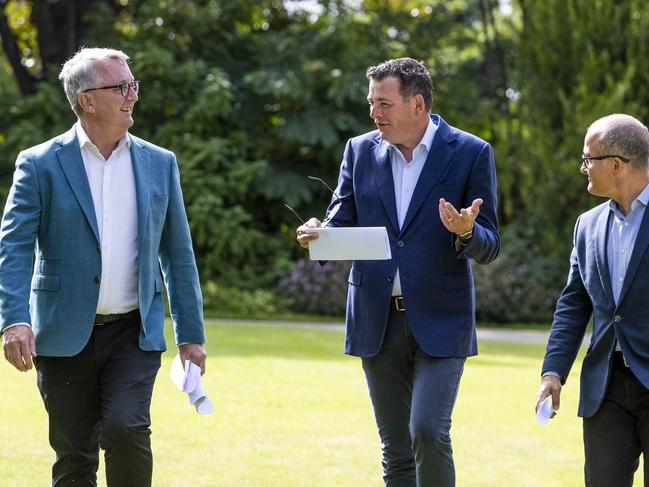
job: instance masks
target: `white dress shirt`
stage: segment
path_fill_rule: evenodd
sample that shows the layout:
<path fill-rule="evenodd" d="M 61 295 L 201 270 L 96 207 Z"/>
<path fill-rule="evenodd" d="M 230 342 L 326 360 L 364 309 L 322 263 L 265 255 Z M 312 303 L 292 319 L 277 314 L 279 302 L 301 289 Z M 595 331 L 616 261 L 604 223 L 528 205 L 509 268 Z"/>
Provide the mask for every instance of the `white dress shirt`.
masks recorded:
<path fill-rule="evenodd" d="M 138 224 L 136 190 L 130 150 L 131 140 L 127 133 L 120 141 L 108 159 L 104 159 L 98 148 L 92 143 L 79 122 L 76 129 L 85 168 L 93 200 L 101 244 L 102 271 L 97 308 L 97 314 L 113 314 L 124 313 L 138 308 Z"/>
<path fill-rule="evenodd" d="M 429 119 L 427 128 L 422 138 L 413 151 L 413 156 L 410 162 L 407 161 L 401 152 L 396 146 L 391 144 L 389 149 L 391 166 L 394 185 L 396 206 L 399 228 L 403 223 L 413 194 L 422 170 L 426 162 L 434 137 L 437 128 L 431 119 Z M 398 296 L 402 295 L 399 269 L 397 268 L 394 279 L 392 294 L 394 296 Z"/>

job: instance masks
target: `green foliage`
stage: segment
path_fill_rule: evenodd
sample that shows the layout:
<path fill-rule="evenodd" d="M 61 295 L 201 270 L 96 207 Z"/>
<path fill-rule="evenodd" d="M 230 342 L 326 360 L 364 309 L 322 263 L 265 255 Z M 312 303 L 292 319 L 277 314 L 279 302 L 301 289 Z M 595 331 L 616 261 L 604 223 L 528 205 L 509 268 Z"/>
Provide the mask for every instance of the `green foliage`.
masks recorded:
<path fill-rule="evenodd" d="M 495 0 L 388 0 L 293 2 L 274 0 L 242 0 L 175 1 L 147 0 L 123 3 L 113 12 L 105 1 L 88 4 L 81 22 L 87 46 L 108 45 L 123 49 L 132 57 L 132 70 L 142 84 L 133 133 L 176 152 L 202 280 L 227 289 L 272 290 L 301 253 L 294 241 L 295 218 L 282 204 L 293 205 L 304 218 L 322 215 L 330 195 L 305 175 L 316 175 L 334 184 L 345 139 L 373 128 L 367 113 L 365 69 L 388 58 L 406 55 L 424 60 L 432 72 L 435 88 L 433 109 L 453 125 L 477 134 L 494 145 L 498 174 L 499 217 L 504 231 L 502 259 L 477 273 L 484 283 L 498 282 L 496 291 L 487 284 L 478 294 L 481 316 L 509 320 L 549 320 L 557 290 L 563 283 L 575 216 L 598 201 L 588 195 L 577 165 L 585 128 L 595 119 L 611 112 L 626 112 L 644 120 L 649 104 L 649 4 L 639 0 L 563 0 L 502 2 Z M 0 171 L 1 197 L 7 192 L 17 152 L 66 130 L 74 120 L 55 75 L 59 66 L 40 66 L 38 35 L 28 17 L 32 1 L 7 1 L 4 10 L 30 72 L 44 75 L 33 97 L 20 97 L 5 63 L 0 70 Z M 535 291 L 523 293 L 525 305 L 513 311 L 506 288 L 521 289 L 531 281 Z"/>
<path fill-rule="evenodd" d="M 280 299 L 273 293 L 269 291 L 259 289 L 250 291 L 233 288 L 229 288 L 221 286 L 212 281 L 208 281 L 202 285 L 204 305 L 207 314 L 214 313 L 222 314 L 233 316 L 257 319 L 267 318 L 271 316 L 276 316 L 287 311 L 288 307 L 288 302 L 284 299 Z"/>

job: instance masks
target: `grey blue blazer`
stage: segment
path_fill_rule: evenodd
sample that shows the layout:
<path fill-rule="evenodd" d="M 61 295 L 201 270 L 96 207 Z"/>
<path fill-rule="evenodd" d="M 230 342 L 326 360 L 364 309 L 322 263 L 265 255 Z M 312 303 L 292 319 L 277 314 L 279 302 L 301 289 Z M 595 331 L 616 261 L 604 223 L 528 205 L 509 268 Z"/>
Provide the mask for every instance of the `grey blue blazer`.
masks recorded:
<path fill-rule="evenodd" d="M 0 330 L 13 323 L 26 322 L 31 323 L 35 336 L 37 354 L 48 356 L 71 356 L 80 352 L 88 341 L 93 327 L 102 272 L 99 233 L 90 189 L 76 133 L 73 129 L 49 141 L 21 152 L 17 159 L 13 184 L 7 200 L 0 230 Z M 177 343 L 204 343 L 201 291 L 179 179 L 175 154 L 129 134 L 137 198 L 139 255 L 139 306 L 142 323 L 139 346 L 144 350 L 165 350 L 164 336 L 163 276 L 166 283 Z"/>
<path fill-rule="evenodd" d="M 593 333 L 582 367 L 578 415 L 587 418 L 593 416 L 599 408 L 606 392 L 610 376 L 612 355 L 617 341 L 633 372 L 643 385 L 649 387 L 649 211 L 645 212 L 630 260 L 617 306 L 614 301 L 607 261 L 608 220 L 610 213 L 608 201 L 579 216 L 574 233 L 574 245 L 570 259 L 570 271 L 567 284 L 558 301 L 542 370 L 557 372 L 565 383 L 588 325 L 592 317 Z"/>

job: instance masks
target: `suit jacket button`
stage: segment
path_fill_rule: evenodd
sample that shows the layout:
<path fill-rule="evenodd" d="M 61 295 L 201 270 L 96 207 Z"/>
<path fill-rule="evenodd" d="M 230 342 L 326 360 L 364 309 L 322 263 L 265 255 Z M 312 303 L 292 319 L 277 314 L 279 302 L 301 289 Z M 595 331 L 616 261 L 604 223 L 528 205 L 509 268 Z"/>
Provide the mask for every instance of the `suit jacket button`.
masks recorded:
<path fill-rule="evenodd" d="M 615 315 L 614 318 L 614 322 L 617 323 L 621 322 L 622 321 L 622 317 L 619 315 Z"/>
<path fill-rule="evenodd" d="M 388 276 L 387 279 L 388 282 L 392 282 L 393 280 L 392 276 Z"/>
<path fill-rule="evenodd" d="M 398 247 L 402 247 L 406 244 L 402 241 L 398 241 L 397 243 Z"/>
<path fill-rule="evenodd" d="M 94 280 L 96 283 L 100 283 L 100 278 L 99 276 L 95 276 L 94 279 Z"/>

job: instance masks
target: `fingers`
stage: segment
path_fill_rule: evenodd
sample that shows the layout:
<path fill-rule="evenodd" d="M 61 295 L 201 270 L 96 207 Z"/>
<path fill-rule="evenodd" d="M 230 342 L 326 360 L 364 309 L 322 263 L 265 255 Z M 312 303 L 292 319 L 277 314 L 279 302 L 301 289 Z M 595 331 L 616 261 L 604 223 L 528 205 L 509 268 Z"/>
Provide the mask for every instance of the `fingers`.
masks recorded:
<path fill-rule="evenodd" d="M 561 382 L 559 378 L 551 375 L 547 375 L 543 377 L 537 394 L 535 408 L 537 412 L 540 405 L 548 396 L 552 396 L 553 413 L 551 417 L 554 417 L 559 409 L 560 405 Z"/>
<path fill-rule="evenodd" d="M 202 376 L 205 372 L 206 368 L 206 363 L 207 355 L 204 344 L 194 343 L 187 343 L 179 346 L 179 353 L 180 357 L 183 362 L 187 360 L 200 367 Z"/>
<path fill-rule="evenodd" d="M 482 203 L 482 199 L 476 199 L 469 208 L 463 208 L 458 212 L 452 204 L 448 202 L 443 198 L 440 198 L 439 203 L 439 212 L 442 223 L 448 230 L 459 235 L 468 232 L 473 229 L 475 219 L 479 212 L 479 208 Z"/>
<path fill-rule="evenodd" d="M 12 327 L 6 330 L 3 335 L 3 347 L 4 355 L 7 361 L 20 371 L 24 372 L 32 369 L 33 365 L 32 357 L 36 357 L 36 352 L 34 336 L 30 326 L 27 324 L 22 324 Z"/>
<path fill-rule="evenodd" d="M 296 238 L 298 243 L 304 248 L 308 248 L 309 242 L 318 238 L 318 234 L 312 231 L 312 229 L 321 227 L 321 222 L 316 218 L 312 218 L 296 229 Z"/>

